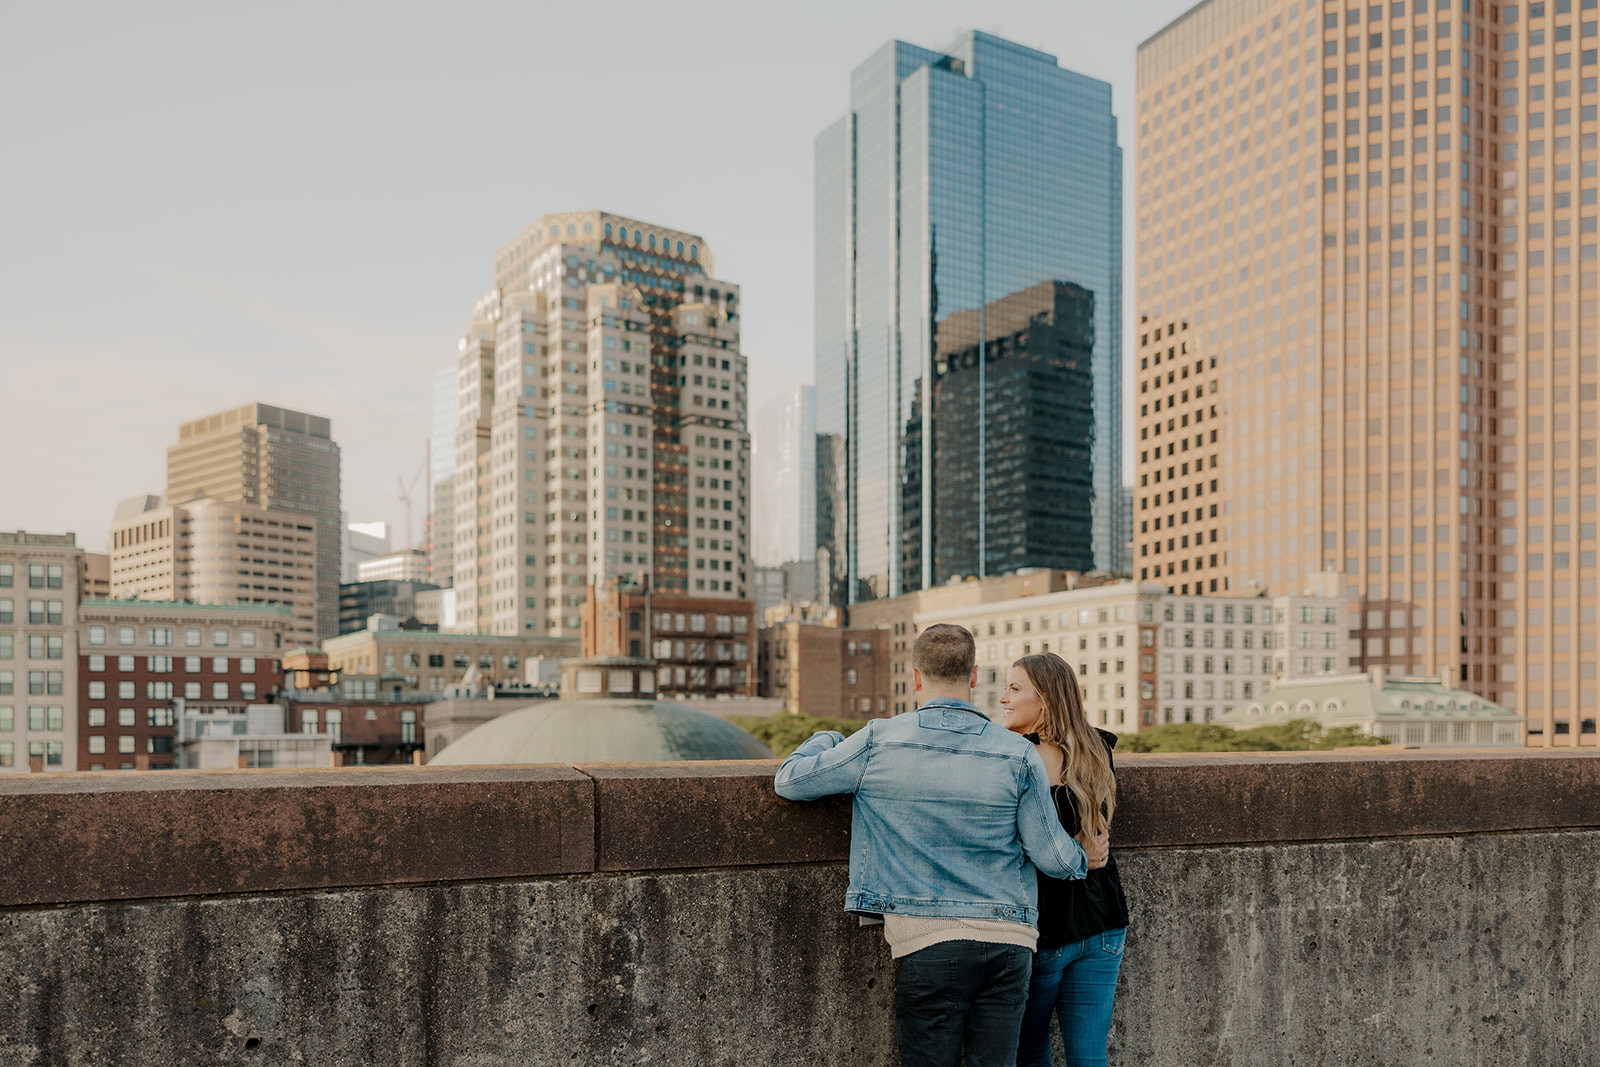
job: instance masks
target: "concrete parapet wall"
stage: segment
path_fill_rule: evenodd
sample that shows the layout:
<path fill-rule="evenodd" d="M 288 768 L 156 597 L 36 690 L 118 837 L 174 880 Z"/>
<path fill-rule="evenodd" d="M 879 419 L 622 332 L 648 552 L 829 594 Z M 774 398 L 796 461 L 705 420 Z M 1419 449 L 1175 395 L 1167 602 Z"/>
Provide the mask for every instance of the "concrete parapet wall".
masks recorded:
<path fill-rule="evenodd" d="M 893 966 L 879 936 L 842 914 L 849 804 L 790 805 L 771 794 L 772 763 L 33 776 L 0 783 L 0 1064 L 343 1064 L 893 1064 Z M 1594 1063 L 1600 977 L 1600 757 L 1521 753 L 1132 757 L 1119 761 L 1121 800 L 1115 838 L 1133 917 L 1112 1040 L 1112 1062 L 1151 1064 Z"/>

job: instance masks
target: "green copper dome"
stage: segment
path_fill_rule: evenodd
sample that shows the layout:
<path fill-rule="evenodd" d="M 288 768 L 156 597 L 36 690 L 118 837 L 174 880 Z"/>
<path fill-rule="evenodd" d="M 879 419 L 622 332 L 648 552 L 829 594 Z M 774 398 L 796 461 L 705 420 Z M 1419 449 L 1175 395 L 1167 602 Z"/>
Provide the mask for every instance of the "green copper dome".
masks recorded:
<path fill-rule="evenodd" d="M 652 700 L 594 698 L 535 703 L 484 723 L 447 746 L 429 761 L 430 765 L 500 765 L 515 764 L 705 760 L 771 759 L 774 755 L 752 735 L 729 722 L 687 705 Z"/>

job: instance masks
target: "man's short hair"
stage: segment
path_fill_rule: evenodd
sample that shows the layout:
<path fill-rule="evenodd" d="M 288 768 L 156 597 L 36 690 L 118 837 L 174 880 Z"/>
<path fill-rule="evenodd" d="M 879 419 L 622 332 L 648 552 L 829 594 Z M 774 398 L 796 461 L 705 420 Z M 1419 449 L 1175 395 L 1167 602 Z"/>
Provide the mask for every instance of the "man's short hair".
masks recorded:
<path fill-rule="evenodd" d="M 950 624 L 939 624 L 928 627 L 917 637 L 913 647 L 913 667 L 927 680 L 941 682 L 966 682 L 970 680 L 976 657 L 975 639 L 966 628 Z"/>

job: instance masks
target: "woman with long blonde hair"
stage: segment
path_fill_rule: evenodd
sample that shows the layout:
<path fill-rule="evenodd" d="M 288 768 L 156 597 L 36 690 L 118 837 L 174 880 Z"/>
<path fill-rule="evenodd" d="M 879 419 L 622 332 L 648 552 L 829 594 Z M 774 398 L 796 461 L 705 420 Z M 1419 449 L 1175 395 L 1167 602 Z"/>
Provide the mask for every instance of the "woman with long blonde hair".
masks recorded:
<path fill-rule="evenodd" d="M 1129 918 L 1114 856 L 1082 881 L 1062 881 L 1039 875 L 1039 935 L 1016 1063 L 1020 1067 L 1050 1067 L 1050 1017 L 1059 1016 L 1068 1067 L 1104 1066 L 1112 1008 Z M 1000 703 L 1005 709 L 1003 725 L 1035 742 L 1051 779 L 1053 797 L 1064 828 L 1084 843 L 1108 834 L 1117 803 L 1112 753 L 1117 735 L 1091 727 L 1084 709 L 1079 685 L 1071 666 L 1057 655 L 1048 653 L 1025 656 L 1012 666 Z"/>

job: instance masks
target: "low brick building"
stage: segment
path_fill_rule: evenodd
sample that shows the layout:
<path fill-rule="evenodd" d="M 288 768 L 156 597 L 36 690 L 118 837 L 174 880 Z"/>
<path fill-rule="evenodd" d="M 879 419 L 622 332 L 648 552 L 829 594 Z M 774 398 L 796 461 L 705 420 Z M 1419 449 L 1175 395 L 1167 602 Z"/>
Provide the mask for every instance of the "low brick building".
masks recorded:
<path fill-rule="evenodd" d="M 689 597 L 652 592 L 647 586 L 615 582 L 589 588 L 582 617 L 583 657 L 620 656 L 654 659 L 657 669 L 657 690 L 664 698 L 681 697 L 727 698 L 756 695 L 755 640 L 757 633 L 754 601 Z"/>
<path fill-rule="evenodd" d="M 280 683 L 279 663 L 284 635 L 296 624 L 288 608 L 272 605 L 206 605 L 177 601 L 85 600 L 79 607 L 78 769 L 93 770 L 171 769 L 176 766 L 177 721 L 188 711 L 242 714 L 249 705 L 271 702 Z"/>
<path fill-rule="evenodd" d="M 890 632 L 886 629 L 843 629 L 791 621 L 760 630 L 759 695 L 783 700 L 788 710 L 821 717 L 867 718 L 890 715 Z"/>

